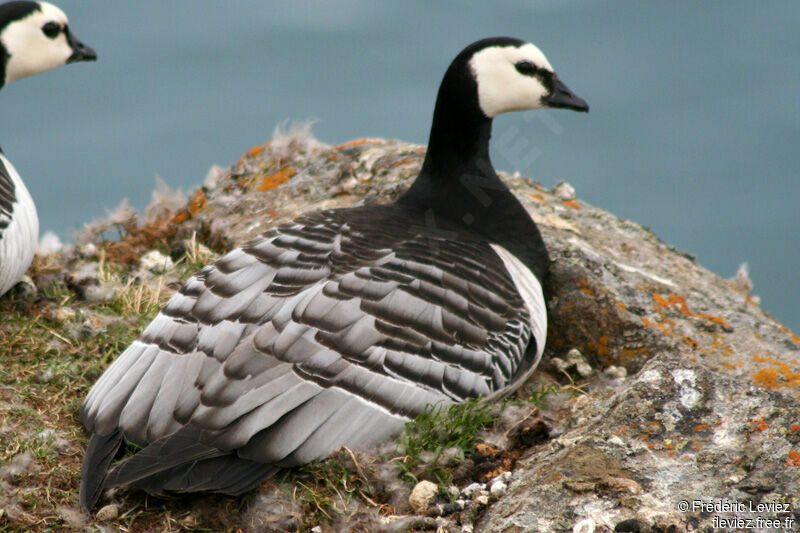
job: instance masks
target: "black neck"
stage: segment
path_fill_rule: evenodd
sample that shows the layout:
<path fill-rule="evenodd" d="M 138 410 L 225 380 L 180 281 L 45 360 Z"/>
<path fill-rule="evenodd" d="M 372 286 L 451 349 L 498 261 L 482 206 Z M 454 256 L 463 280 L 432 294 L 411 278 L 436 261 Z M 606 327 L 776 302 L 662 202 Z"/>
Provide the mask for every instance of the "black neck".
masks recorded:
<path fill-rule="evenodd" d="M 407 192 L 397 201 L 398 205 L 427 213 L 425 218 L 444 219 L 449 226 L 454 226 L 466 234 L 476 234 L 509 250 L 522 261 L 544 282 L 549 270 L 549 258 L 539 231 L 529 214 L 497 175 L 490 160 L 489 149 L 492 121 L 481 112 L 477 100 L 477 89 L 471 76 L 457 80 L 460 86 L 449 83 L 453 81 L 452 66 L 442 83 L 436 105 L 427 153 L 419 175 Z"/>

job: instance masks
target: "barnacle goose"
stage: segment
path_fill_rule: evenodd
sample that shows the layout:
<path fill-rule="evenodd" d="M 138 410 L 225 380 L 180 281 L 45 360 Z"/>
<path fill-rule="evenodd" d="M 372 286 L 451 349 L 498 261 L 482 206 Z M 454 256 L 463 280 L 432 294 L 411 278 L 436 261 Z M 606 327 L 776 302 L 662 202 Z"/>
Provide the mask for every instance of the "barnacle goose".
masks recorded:
<path fill-rule="evenodd" d="M 105 371 L 86 398 L 79 416 L 92 434 L 82 467 L 81 506 L 90 511 L 106 488 L 133 484 L 155 495 L 203 491 L 239 495 L 278 470 L 328 455 L 342 446 L 363 447 L 389 439 L 429 404 L 444 405 L 480 395 L 491 395 L 525 379 L 537 365 L 545 346 L 546 312 L 540 282 L 548 274 L 549 258 L 536 224 L 495 173 L 488 155 L 492 118 L 503 112 L 548 107 L 588 111 L 588 105 L 565 86 L 537 46 L 512 38 L 490 38 L 470 44 L 450 64 L 439 89 L 427 153 L 417 180 L 395 204 L 311 212 L 270 231 L 231 252 L 190 278 L 132 345 Z M 112 466 L 126 442 L 141 448 Z"/>
<path fill-rule="evenodd" d="M 72 62 L 95 60 L 97 56 L 94 50 L 80 42 L 69 30 L 67 17 L 59 8 L 46 2 L 15 1 L 0 4 L 0 89 L 7 83 Z M 0 149 L 0 296 L 9 290 L 23 275 L 33 259 L 38 239 L 38 217 L 34 203 L 19 174 Z"/>

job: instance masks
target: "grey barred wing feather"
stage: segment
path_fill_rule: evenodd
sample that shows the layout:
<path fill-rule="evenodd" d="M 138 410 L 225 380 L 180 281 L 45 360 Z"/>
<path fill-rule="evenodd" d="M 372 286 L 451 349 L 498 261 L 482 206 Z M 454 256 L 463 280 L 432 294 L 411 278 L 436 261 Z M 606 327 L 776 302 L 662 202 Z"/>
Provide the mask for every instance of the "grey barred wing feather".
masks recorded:
<path fill-rule="evenodd" d="M 15 188 L 14 184 L 11 178 L 10 170 L 6 168 L 5 159 L 0 151 L 0 239 L 2 239 L 3 231 L 9 226 L 16 201 Z"/>
<path fill-rule="evenodd" d="M 248 489 L 279 468 L 301 464 L 345 446 L 362 447 L 387 440 L 429 404 L 442 405 L 493 392 L 508 384 L 522 365 L 531 336 L 531 317 L 502 260 L 485 241 L 432 236 L 380 222 L 357 210 L 323 212 L 299 218 L 233 251 L 192 277 L 170 301 L 143 333 L 105 372 L 84 401 L 80 418 L 93 435 L 83 468 L 82 505 L 91 509 L 104 487 L 133 484 L 155 493 L 207 490 L 235 494 Z M 123 440 L 143 448 L 105 473 Z"/>

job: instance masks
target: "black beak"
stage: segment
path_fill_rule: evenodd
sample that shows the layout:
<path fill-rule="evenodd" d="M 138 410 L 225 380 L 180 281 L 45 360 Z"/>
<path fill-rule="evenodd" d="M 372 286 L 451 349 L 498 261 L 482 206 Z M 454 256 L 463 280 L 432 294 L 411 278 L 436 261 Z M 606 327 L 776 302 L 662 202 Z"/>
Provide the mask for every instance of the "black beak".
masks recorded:
<path fill-rule="evenodd" d="M 543 97 L 543 102 L 546 106 L 556 108 L 563 108 L 570 109 L 581 112 L 588 112 L 589 108 L 587 102 L 576 95 L 556 76 L 552 77 L 552 90 L 550 95 Z"/>
<path fill-rule="evenodd" d="M 73 51 L 72 55 L 68 58 L 67 63 L 71 63 L 81 61 L 94 61 L 98 58 L 96 52 L 90 47 L 84 44 L 74 36 L 68 28 L 65 28 L 65 31 L 68 43 Z"/>

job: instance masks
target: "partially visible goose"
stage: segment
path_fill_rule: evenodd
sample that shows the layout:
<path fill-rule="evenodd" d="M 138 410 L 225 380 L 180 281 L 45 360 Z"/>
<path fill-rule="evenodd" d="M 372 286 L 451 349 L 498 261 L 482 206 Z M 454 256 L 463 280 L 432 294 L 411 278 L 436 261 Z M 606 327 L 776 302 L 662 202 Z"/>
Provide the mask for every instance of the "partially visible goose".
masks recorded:
<path fill-rule="evenodd" d="M 547 317 L 540 282 L 548 273 L 549 259 L 539 231 L 530 216 L 495 173 L 488 155 L 492 118 L 506 111 L 554 107 L 585 111 L 589 107 L 563 84 L 537 46 L 512 38 L 491 38 L 471 44 L 454 59 L 444 76 L 437 99 L 427 155 L 417 180 L 395 204 L 313 212 L 268 232 L 233 251 L 189 279 L 141 335 L 102 375 L 82 405 L 81 420 L 92 434 L 82 468 L 81 505 L 89 511 L 106 488 L 133 484 L 155 495 L 204 491 L 239 495 L 280 469 L 323 457 L 342 446 L 361 448 L 389 439 L 429 404 L 443 405 L 500 391 L 527 378 L 536 366 L 544 349 Z M 125 441 L 143 448 L 112 466 Z"/>
<path fill-rule="evenodd" d="M 72 62 L 95 60 L 97 56 L 94 50 L 80 42 L 69 30 L 67 17 L 58 7 L 46 2 L 16 1 L 0 4 L 0 89 L 7 83 Z M 0 296 L 9 290 L 24 274 L 33 259 L 38 239 L 38 217 L 34 203 L 19 174 L 0 150 Z"/>

